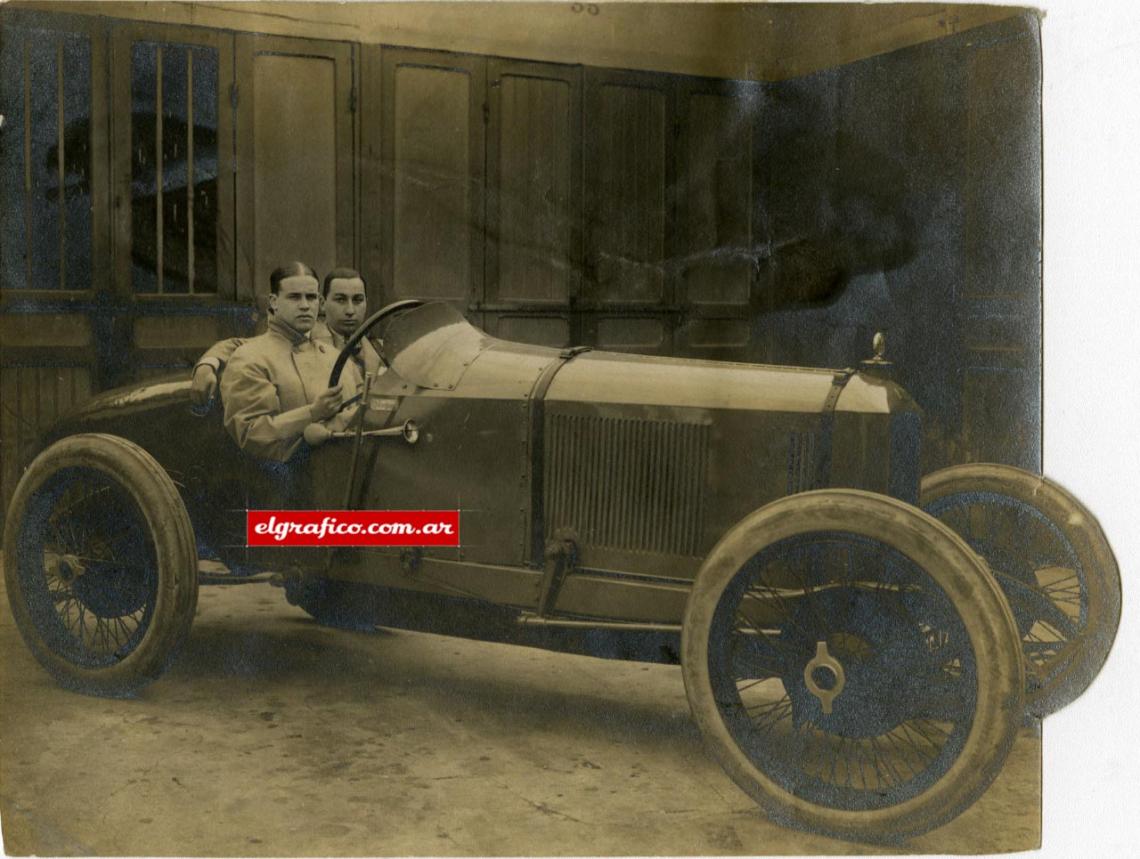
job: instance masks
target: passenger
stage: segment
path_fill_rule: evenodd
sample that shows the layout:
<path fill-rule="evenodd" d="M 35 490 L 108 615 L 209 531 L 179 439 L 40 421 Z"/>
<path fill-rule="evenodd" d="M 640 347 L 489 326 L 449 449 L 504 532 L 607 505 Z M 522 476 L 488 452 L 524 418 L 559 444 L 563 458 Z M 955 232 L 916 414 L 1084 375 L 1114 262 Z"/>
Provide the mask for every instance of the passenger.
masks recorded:
<path fill-rule="evenodd" d="M 313 331 L 313 340 L 326 338 L 338 352 L 343 349 L 346 341 L 367 317 L 366 285 L 360 273 L 350 268 L 336 268 L 327 274 L 324 280 L 322 301 L 325 317 L 324 323 L 318 322 Z M 382 373 L 385 368 L 382 360 L 370 341 L 364 337 L 357 346 L 352 357 L 363 375 Z"/>
<path fill-rule="evenodd" d="M 327 384 L 337 353 L 330 345 L 313 340 L 310 335 L 316 320 L 320 300 L 317 274 L 304 263 L 294 262 L 273 271 L 270 280 L 268 331 L 241 344 L 230 356 L 220 383 L 226 430 L 243 450 L 258 457 L 284 462 L 290 459 L 300 446 L 307 425 L 332 419 L 347 423 L 338 413 L 346 399 L 344 391 L 355 393 L 362 379 L 355 363 L 346 363 L 340 383 L 330 389 Z"/>
<path fill-rule="evenodd" d="M 323 287 L 322 304 L 326 320 L 314 323 L 310 336 L 313 341 L 327 343 L 339 352 L 347 339 L 367 316 L 366 282 L 356 270 L 348 268 L 336 268 L 326 276 Z M 200 408 L 206 407 L 215 395 L 219 379 L 226 364 L 236 349 L 249 339 L 235 337 L 218 341 L 199 358 L 193 370 L 191 390 L 191 403 Z M 366 338 L 359 345 L 353 358 L 362 373 L 380 374 L 386 366 L 371 343 Z"/>
<path fill-rule="evenodd" d="M 237 349 L 250 338 L 233 337 L 219 341 L 209 348 L 198 360 L 192 372 L 191 397 L 192 404 L 199 408 L 205 408 L 210 404 L 217 390 L 218 380 L 225 365 Z"/>

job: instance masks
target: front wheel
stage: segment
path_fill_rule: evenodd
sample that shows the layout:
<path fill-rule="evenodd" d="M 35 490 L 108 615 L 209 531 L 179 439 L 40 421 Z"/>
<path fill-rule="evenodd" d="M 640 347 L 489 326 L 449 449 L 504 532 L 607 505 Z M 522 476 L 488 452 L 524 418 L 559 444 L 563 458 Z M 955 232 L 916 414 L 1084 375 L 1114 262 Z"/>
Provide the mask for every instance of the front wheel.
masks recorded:
<path fill-rule="evenodd" d="M 728 532 L 704 562 L 689 599 L 683 629 L 683 671 L 688 699 L 704 737 L 730 776 L 780 823 L 864 842 L 896 841 L 928 831 L 956 816 L 981 794 L 1000 770 L 1020 720 L 1023 679 L 1017 630 L 1003 595 L 983 564 L 958 536 L 915 508 L 884 496 L 849 490 L 826 490 L 789 497 L 757 510 Z"/>
<path fill-rule="evenodd" d="M 161 674 L 188 633 L 197 603 L 197 556 L 191 522 L 175 486 L 161 466 L 144 450 L 128 440 L 111 435 L 87 434 L 70 436 L 50 446 L 32 462 L 17 487 L 8 510 L 4 541 L 4 573 L 9 602 L 19 631 L 33 654 L 61 685 L 85 693 L 109 696 L 128 696 Z"/>

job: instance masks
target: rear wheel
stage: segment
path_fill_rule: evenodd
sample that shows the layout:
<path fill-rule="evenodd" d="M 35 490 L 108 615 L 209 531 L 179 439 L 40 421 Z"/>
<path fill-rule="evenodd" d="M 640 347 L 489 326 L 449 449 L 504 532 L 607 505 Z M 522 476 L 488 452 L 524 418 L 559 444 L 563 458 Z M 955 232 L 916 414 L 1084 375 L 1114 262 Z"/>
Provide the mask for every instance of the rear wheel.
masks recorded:
<path fill-rule="evenodd" d="M 1006 465 L 975 464 L 948 468 L 928 475 L 922 482 L 920 503 L 924 510 L 960 534 L 986 561 L 1006 595 L 1018 625 L 1025 663 L 1027 710 L 1038 717 L 1050 714 L 1075 699 L 1088 687 L 1106 660 L 1119 624 L 1121 589 L 1119 570 L 1107 540 L 1092 514 L 1073 495 L 1044 477 Z"/>
<path fill-rule="evenodd" d="M 732 778 L 777 820 L 792 826 L 866 841 L 896 841 L 930 830 L 965 810 L 995 777 L 1013 740 L 1020 715 L 1022 676 L 1016 628 L 999 588 L 973 552 L 952 532 L 918 510 L 893 499 L 857 491 L 827 490 L 781 499 L 746 518 L 723 538 L 703 565 L 688 604 L 683 630 L 683 667 L 687 693 L 697 722 L 716 756 Z"/>
<path fill-rule="evenodd" d="M 34 655 L 63 686 L 86 693 L 111 696 L 129 695 L 161 674 L 188 633 L 197 603 L 197 557 L 191 523 L 175 486 L 161 466 L 143 449 L 125 439 L 108 435 L 86 434 L 65 438 L 46 449 L 31 464 L 18 485 L 9 508 L 4 540 L 4 570 L 9 602 L 19 630 Z"/>

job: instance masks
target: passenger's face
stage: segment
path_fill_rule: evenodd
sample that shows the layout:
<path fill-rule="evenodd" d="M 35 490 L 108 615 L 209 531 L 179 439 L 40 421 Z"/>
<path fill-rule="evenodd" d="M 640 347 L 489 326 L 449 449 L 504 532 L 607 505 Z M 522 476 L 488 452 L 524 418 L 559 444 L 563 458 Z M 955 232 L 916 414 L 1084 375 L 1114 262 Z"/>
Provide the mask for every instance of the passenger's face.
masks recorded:
<path fill-rule="evenodd" d="M 319 285 L 315 278 L 303 275 L 289 276 L 280 282 L 278 293 L 270 295 L 269 307 L 274 311 L 276 318 L 300 332 L 308 332 L 314 326 L 319 305 Z"/>
<path fill-rule="evenodd" d="M 364 283 L 360 278 L 336 278 L 331 281 L 327 295 L 324 302 L 325 320 L 330 329 L 345 337 L 350 336 L 360 325 L 367 313 L 367 302 Z"/>

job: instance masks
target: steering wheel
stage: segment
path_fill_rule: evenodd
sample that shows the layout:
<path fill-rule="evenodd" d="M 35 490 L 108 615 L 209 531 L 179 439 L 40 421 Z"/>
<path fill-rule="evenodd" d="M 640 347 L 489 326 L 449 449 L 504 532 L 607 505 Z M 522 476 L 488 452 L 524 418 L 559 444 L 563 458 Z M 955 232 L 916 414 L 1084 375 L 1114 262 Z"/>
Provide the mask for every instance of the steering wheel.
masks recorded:
<path fill-rule="evenodd" d="M 335 362 L 329 377 L 328 387 L 334 387 L 339 383 L 340 377 L 347 362 L 353 353 L 356 347 L 372 328 L 390 315 L 421 306 L 426 302 L 419 299 L 407 299 L 391 303 L 368 317 L 347 339 Z M 342 409 L 356 399 L 356 398 L 342 405 Z"/>

